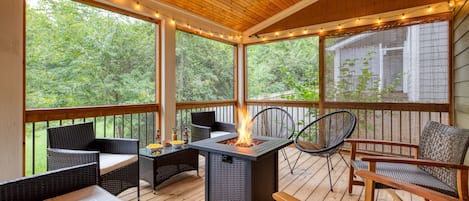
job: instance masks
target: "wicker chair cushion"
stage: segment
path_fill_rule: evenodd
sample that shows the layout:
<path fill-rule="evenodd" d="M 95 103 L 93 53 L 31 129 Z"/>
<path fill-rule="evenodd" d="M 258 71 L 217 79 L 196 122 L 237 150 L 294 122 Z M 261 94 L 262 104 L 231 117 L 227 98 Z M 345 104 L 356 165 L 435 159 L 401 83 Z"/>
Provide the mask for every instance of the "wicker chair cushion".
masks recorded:
<path fill-rule="evenodd" d="M 403 164 L 387 163 L 377 163 L 376 169 L 376 173 L 379 174 L 394 178 L 400 181 L 414 184 L 435 190 L 436 191 L 457 197 L 457 189 L 450 186 L 436 178 L 431 175 L 425 171 L 414 165 Z M 359 160 L 352 161 L 353 167 L 357 170 L 368 170 L 368 162 Z M 389 188 L 379 183 L 376 183 L 376 188 Z"/>
<path fill-rule="evenodd" d="M 431 121 L 429 121 L 425 127 L 420 138 L 419 149 L 419 154 L 418 158 L 421 159 L 448 162 L 458 164 L 463 164 L 469 140 L 469 130 L 459 129 L 446 125 Z M 421 169 L 425 171 L 454 188 L 457 188 L 457 177 L 455 169 L 440 168 L 436 167 L 420 166 Z"/>
<path fill-rule="evenodd" d="M 109 172 L 123 167 L 138 161 L 138 155 L 132 154 L 116 154 L 100 153 L 99 155 L 99 159 L 100 175 L 103 175 Z"/>
<path fill-rule="evenodd" d="M 97 185 L 92 185 L 94 186 L 89 186 L 85 188 L 75 191 L 62 195 L 48 199 L 44 200 L 47 201 L 68 201 L 72 200 L 89 201 L 101 200 L 112 201 L 119 201 L 121 200 Z"/>
<path fill-rule="evenodd" d="M 214 131 L 210 133 L 210 137 L 213 138 L 229 134 L 231 134 L 230 132 L 222 131 Z"/>

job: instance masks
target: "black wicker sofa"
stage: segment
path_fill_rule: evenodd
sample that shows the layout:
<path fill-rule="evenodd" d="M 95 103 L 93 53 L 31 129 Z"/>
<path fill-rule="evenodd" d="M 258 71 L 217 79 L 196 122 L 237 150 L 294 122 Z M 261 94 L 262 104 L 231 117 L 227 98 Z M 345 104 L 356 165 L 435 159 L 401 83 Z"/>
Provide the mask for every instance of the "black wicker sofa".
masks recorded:
<path fill-rule="evenodd" d="M 47 199 L 56 201 L 61 200 L 121 200 L 98 186 L 98 178 L 97 163 L 86 163 L 88 164 L 79 165 L 60 169 L 26 177 L 23 177 L 7 181 L 0 182 L 0 200 L 17 201 L 26 201 L 47 200 Z"/>

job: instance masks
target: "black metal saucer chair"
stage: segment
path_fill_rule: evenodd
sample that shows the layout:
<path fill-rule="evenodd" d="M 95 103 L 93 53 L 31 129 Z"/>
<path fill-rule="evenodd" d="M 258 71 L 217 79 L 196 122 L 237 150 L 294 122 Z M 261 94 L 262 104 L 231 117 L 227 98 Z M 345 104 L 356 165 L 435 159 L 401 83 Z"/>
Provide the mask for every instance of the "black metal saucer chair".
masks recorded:
<path fill-rule="evenodd" d="M 325 157 L 327 161 L 330 190 L 333 191 L 333 190 L 330 172 L 333 168 L 331 159 L 330 158 L 333 154 L 338 153 L 344 162 L 348 165 L 343 156 L 338 151 L 343 145 L 346 138 L 350 137 L 354 130 L 356 125 L 356 117 L 352 112 L 346 111 L 335 111 L 322 116 L 305 126 L 294 138 L 294 143 L 296 148 L 301 151 L 293 167 L 295 167 L 302 152 L 304 152 L 316 156 Z"/>
<path fill-rule="evenodd" d="M 275 137 L 280 138 L 291 139 L 295 131 L 295 122 L 292 116 L 289 112 L 284 109 L 277 107 L 269 107 L 264 109 L 263 109 L 253 116 L 252 120 L 251 134 L 253 135 Z M 292 167 L 285 151 L 285 149 L 281 149 L 281 152 L 288 164 L 291 174 L 292 172 Z"/>

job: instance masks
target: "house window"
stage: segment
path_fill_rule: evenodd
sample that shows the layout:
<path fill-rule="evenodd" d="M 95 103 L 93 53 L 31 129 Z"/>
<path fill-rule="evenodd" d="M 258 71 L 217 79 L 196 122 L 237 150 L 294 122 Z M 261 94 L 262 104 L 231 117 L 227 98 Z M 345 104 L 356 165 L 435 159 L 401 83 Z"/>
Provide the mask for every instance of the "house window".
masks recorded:
<path fill-rule="evenodd" d="M 36 108 L 49 108 L 104 105 L 117 105 L 147 103 L 155 103 L 156 86 L 155 82 L 156 56 L 156 24 L 90 6 L 72 1 L 44 0 L 28 0 L 26 10 L 26 105 L 27 109 Z"/>
<path fill-rule="evenodd" d="M 448 48 L 448 21 L 443 21 L 396 28 L 383 31 L 369 32 L 349 36 L 337 37 L 326 37 L 325 59 L 326 79 L 326 101 L 388 102 L 444 103 L 448 103 Z"/>
<path fill-rule="evenodd" d="M 247 48 L 247 98 L 251 100 L 294 100 L 319 101 L 319 61 L 318 57 L 319 53 L 319 41 L 317 36 L 267 43 L 249 45 Z"/>
<path fill-rule="evenodd" d="M 228 100 L 234 99 L 234 55 L 235 47 L 232 45 L 202 37 L 184 31 L 176 30 L 176 99 L 178 102 L 199 101 Z"/>

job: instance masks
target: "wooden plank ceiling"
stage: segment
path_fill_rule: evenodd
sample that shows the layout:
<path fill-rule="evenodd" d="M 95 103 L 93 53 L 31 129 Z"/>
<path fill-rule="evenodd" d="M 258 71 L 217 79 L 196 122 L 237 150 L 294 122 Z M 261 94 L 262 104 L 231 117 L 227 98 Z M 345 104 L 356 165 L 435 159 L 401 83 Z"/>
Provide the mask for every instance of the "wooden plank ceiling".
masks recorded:
<path fill-rule="evenodd" d="M 448 0 L 320 0 L 315 3 L 310 5 L 291 15 L 271 25 L 256 33 L 257 34 L 267 33 L 318 24 L 347 19 L 352 19 L 358 17 L 376 14 L 398 10 L 437 3 L 441 2 L 445 2 Z"/>
<path fill-rule="evenodd" d="M 161 1 L 183 9 L 204 17 L 218 23 L 238 31 L 242 32 L 255 25 L 263 21 L 300 1 L 301 0 L 161 0 Z"/>

